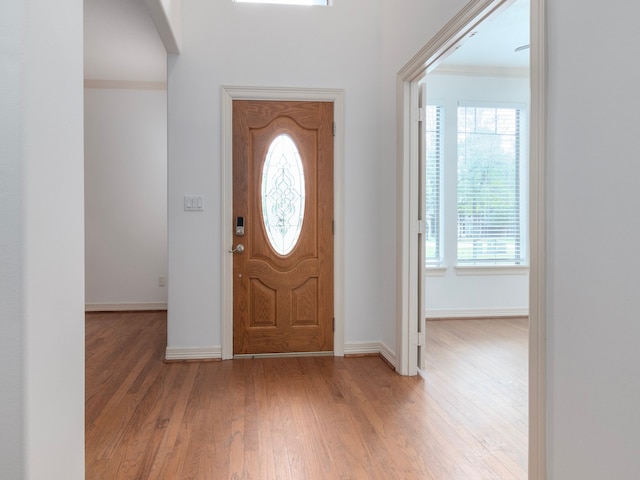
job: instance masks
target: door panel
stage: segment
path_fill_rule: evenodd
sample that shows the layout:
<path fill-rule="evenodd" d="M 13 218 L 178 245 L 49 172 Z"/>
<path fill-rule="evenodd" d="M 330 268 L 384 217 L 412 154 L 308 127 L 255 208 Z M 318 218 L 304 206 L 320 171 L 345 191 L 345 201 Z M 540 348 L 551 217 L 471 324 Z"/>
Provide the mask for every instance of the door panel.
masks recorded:
<path fill-rule="evenodd" d="M 233 217 L 244 217 L 245 235 L 235 237 L 235 244 L 243 243 L 244 251 L 234 253 L 234 354 L 275 353 L 333 351 L 333 138 L 333 103 L 319 102 L 233 101 Z M 293 155 L 285 154 L 276 148 L 269 158 L 278 163 L 277 174 L 269 181 L 263 179 L 266 161 L 274 140 L 283 134 L 291 139 L 299 156 L 299 163 L 287 161 Z M 294 248 L 276 249 L 269 238 L 268 228 L 274 236 L 282 235 L 283 242 Z M 303 180 L 298 179 L 285 167 L 287 163 L 302 166 Z M 291 230 L 301 223 L 301 229 L 296 241 Z M 300 197 L 303 197 L 304 208 L 300 209 Z M 270 226 L 265 225 L 265 217 L 269 217 Z"/>

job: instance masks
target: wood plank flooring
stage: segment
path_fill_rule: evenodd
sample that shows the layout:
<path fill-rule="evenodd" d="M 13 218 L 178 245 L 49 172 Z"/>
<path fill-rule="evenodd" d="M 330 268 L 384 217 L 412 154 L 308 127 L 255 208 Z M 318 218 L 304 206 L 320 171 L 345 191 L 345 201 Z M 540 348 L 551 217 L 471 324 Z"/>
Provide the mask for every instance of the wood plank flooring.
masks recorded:
<path fill-rule="evenodd" d="M 166 318 L 163 312 L 86 314 L 86 479 L 376 479 L 526 479 L 527 433 L 527 320 L 487 320 L 427 322 L 427 367 L 425 377 L 403 377 L 396 374 L 379 357 L 248 359 L 220 362 L 188 363 L 163 363 L 166 340 Z"/>

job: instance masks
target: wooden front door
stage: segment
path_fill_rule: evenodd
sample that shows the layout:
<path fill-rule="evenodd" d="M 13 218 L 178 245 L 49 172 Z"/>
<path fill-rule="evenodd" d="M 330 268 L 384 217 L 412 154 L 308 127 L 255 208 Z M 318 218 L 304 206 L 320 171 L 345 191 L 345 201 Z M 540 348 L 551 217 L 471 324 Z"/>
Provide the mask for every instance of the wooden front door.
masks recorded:
<path fill-rule="evenodd" d="M 234 354 L 316 352 L 333 351 L 333 103 L 323 102 L 237 101 L 233 101 L 233 211 L 235 252 L 233 266 L 234 328 Z"/>

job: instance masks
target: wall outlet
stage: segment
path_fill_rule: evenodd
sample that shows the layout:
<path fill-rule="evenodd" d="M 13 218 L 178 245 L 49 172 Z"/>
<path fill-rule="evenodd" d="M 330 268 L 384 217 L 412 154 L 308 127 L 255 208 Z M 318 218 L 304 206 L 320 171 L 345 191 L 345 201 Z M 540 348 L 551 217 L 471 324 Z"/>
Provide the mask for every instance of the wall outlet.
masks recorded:
<path fill-rule="evenodd" d="M 163 287 L 165 286 L 166 282 L 165 277 L 160 276 L 158 279 L 158 286 Z"/>

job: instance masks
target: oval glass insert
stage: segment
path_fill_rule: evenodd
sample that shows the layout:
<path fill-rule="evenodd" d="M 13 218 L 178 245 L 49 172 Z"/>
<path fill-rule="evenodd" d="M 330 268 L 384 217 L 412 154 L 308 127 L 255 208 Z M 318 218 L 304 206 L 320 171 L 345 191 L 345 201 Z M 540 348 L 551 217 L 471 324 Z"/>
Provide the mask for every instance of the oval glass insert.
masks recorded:
<path fill-rule="evenodd" d="M 287 255 L 293 250 L 300 236 L 303 222 L 305 203 L 305 192 L 304 171 L 298 150 L 290 135 L 282 134 L 273 140 L 268 150 L 264 163 L 262 179 L 262 206 L 263 220 L 269 241 L 274 250 L 281 255 Z"/>

